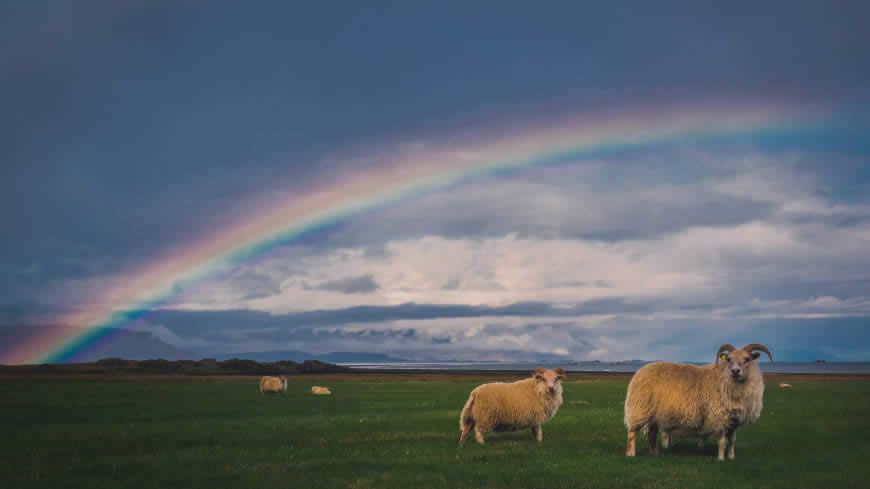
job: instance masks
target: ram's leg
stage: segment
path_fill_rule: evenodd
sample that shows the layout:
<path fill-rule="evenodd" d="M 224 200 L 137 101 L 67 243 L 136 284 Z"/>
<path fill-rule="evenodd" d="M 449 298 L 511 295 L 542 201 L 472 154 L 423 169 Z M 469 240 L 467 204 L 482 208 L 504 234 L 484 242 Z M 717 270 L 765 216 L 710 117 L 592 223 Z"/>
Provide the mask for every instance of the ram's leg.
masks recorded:
<path fill-rule="evenodd" d="M 663 449 L 668 449 L 670 446 L 671 440 L 671 436 L 669 432 L 663 430 L 661 435 L 662 441 L 661 445 Z"/>
<path fill-rule="evenodd" d="M 479 426 L 475 426 L 475 438 L 478 443 L 482 445 L 485 444 L 483 433 Z"/>
<path fill-rule="evenodd" d="M 533 426 L 532 425 L 531 430 L 535 437 L 538 442 L 542 442 L 542 427 L 540 426 Z"/>
<path fill-rule="evenodd" d="M 727 456 L 729 460 L 734 460 L 735 458 L 736 429 L 736 427 L 728 432 L 728 452 Z"/>
<path fill-rule="evenodd" d="M 658 444 L 658 437 L 659 427 L 656 423 L 650 422 L 648 426 L 648 438 L 650 450 L 653 455 L 659 455 Z"/>
<path fill-rule="evenodd" d="M 637 430 L 633 430 L 629 429 L 628 432 L 626 455 L 632 457 L 636 455 L 636 442 Z"/>
<path fill-rule="evenodd" d="M 724 432 L 719 436 L 718 443 L 718 452 L 717 461 L 724 461 L 725 459 L 724 454 L 725 456 L 725 450 L 727 443 L 727 436 Z"/>
<path fill-rule="evenodd" d="M 459 441 L 459 445 L 462 446 L 471 429 L 473 425 L 470 423 L 468 423 L 463 426 L 460 439 Z"/>

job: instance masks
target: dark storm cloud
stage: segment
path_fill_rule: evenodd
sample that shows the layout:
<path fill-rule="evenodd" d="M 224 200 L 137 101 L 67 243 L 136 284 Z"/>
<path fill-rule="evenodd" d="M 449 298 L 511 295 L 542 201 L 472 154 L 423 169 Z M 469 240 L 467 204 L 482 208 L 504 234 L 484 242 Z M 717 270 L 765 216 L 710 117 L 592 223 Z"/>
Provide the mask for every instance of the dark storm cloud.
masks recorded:
<path fill-rule="evenodd" d="M 416 361 L 439 360 L 500 360 L 504 361 L 586 359 L 594 352 L 604 348 L 606 360 L 655 359 L 703 362 L 710 361 L 719 345 L 726 343 L 741 344 L 756 342 L 768 345 L 777 361 L 808 361 L 820 358 L 845 361 L 864 359 L 870 350 L 870 339 L 864 318 L 788 319 L 763 319 L 748 321 L 697 319 L 679 319 L 657 320 L 616 317 L 604 321 L 595 327 L 581 327 L 570 321 L 531 322 L 513 326 L 499 323 L 487 323 L 472 336 L 428 332 L 426 327 L 342 329 L 320 329 L 302 328 L 271 332 L 256 331 L 242 332 L 229 342 L 215 338 L 198 348 L 200 355 L 236 351 L 242 345 L 254 344 L 264 351 L 292 347 L 310 351 L 361 351 L 397 354 Z M 514 339 L 531 337 L 530 348 L 509 348 L 501 339 Z M 551 353 L 555 346 L 569 353 Z"/>
<path fill-rule="evenodd" d="M 476 335 L 480 335 L 484 336 L 510 334 L 517 335 L 528 333 L 534 333 L 547 330 L 558 329 L 570 330 L 575 334 L 582 333 L 582 330 L 571 330 L 577 324 L 570 322 L 551 322 L 547 323 L 529 323 L 519 326 L 496 323 L 486 323 Z"/>
<path fill-rule="evenodd" d="M 460 285 L 461 281 L 459 277 L 451 277 L 441 288 L 441 290 L 449 291 L 450 290 L 458 290 Z"/>
<path fill-rule="evenodd" d="M 23 293 L 18 296 L 8 296 L 0 300 L 0 327 L 5 326 L 33 325 L 56 326 L 56 318 L 71 311 L 69 306 L 60 307 L 54 304 L 29 300 L 28 295 Z M 6 346 L 14 347 L 14 343 L 10 343 Z M 38 295 L 35 291 L 32 295 Z"/>
<path fill-rule="evenodd" d="M 342 331 L 337 333 L 346 338 L 370 338 L 375 341 L 386 338 L 412 339 L 417 337 L 417 330 L 412 328 L 407 328 L 405 329 L 367 329 L 348 331 Z M 330 332 L 326 334 L 335 334 L 336 332 Z"/>
<path fill-rule="evenodd" d="M 361 306 L 332 310 L 321 310 L 282 314 L 269 314 L 264 312 L 244 310 L 218 311 L 161 310 L 148 317 L 148 322 L 165 326 L 178 334 L 191 335 L 200 335 L 210 331 L 279 328 L 283 329 L 336 327 L 352 323 L 385 323 L 393 321 L 486 317 L 572 317 L 603 314 L 632 314 L 650 312 L 654 310 L 653 304 L 632 302 L 617 298 L 589 300 L 571 308 L 560 308 L 544 302 L 523 302 L 500 307 L 461 305 L 441 305 L 408 303 L 395 306 Z"/>
<path fill-rule="evenodd" d="M 330 281 L 313 286 L 303 285 L 304 290 L 323 290 L 343 293 L 346 294 L 357 294 L 374 292 L 380 288 L 374 279 L 372 275 L 365 275 L 363 276 Z"/>
<path fill-rule="evenodd" d="M 231 337 L 238 340 L 260 340 L 277 343 L 286 342 L 295 342 L 311 344 L 329 344 L 337 340 L 360 340 L 376 344 L 389 340 L 394 340 L 398 342 L 430 343 L 435 344 L 447 344 L 451 342 L 451 338 L 446 336 L 430 336 L 422 334 L 418 328 L 365 328 L 361 329 L 323 328 L 317 329 L 302 327 L 296 328 L 271 328 L 247 330 L 243 329 L 232 329 L 224 330 L 224 336 Z"/>
<path fill-rule="evenodd" d="M 612 282 L 605 280 L 597 280 L 593 281 L 575 281 L 555 282 L 548 285 L 548 287 L 554 288 L 563 287 L 587 287 L 610 288 L 614 286 Z"/>
<path fill-rule="evenodd" d="M 233 278 L 233 290 L 242 292 L 238 298 L 239 300 L 261 298 L 276 294 L 280 292 L 280 281 L 264 274 L 251 271 L 246 271 L 239 275 Z"/>
<path fill-rule="evenodd" d="M 865 1 L 830 4 L 815 2 L 732 2 L 715 8 L 688 2 L 580 5 L 569 1 L 537 9 L 525 2 L 481 2 L 368 6 L 352 2 L 326 5 L 267 3 L 251 8 L 229 2 L 121 4 L 116 2 L 7 4 L 3 8 L 0 96 L 1 217 L 6 234 L 0 254 L 8 262 L 40 262 L 57 253 L 89 259 L 109 254 L 122 261 L 137 260 L 199 235 L 242 209 L 264 190 L 307 184 L 336 169 L 313 164 L 326 152 L 371 141 L 404 140 L 421 132 L 484 124 L 501 115 L 587 111 L 653 99 L 660 102 L 716 97 L 776 95 L 864 100 L 867 95 L 870 43 L 863 21 L 869 12 Z M 487 222 L 472 217 L 446 225 L 444 233 L 456 236 L 486 228 Z M 623 236 L 626 230 L 600 230 L 600 236 Z"/>
<path fill-rule="evenodd" d="M 793 361 L 812 361 L 818 359 L 830 359 L 844 361 L 865 361 L 870 355 L 870 329 L 866 318 L 821 318 L 815 319 L 796 320 L 792 319 L 760 320 L 753 323 L 752 338 L 758 338 L 757 342 L 767 345 L 775 345 L 787 355 L 787 359 Z"/>
<path fill-rule="evenodd" d="M 373 246 L 369 246 L 365 248 L 363 257 L 374 260 L 385 260 L 390 258 L 391 254 L 389 250 L 387 250 L 383 243 Z"/>
<path fill-rule="evenodd" d="M 749 280 L 736 285 L 745 286 L 745 290 L 749 290 L 759 298 L 769 300 L 784 300 L 805 297 L 851 297 L 857 293 L 870 291 L 870 278 L 845 278 L 841 279 L 819 279 L 802 282 L 784 279 L 749 283 Z M 722 297 L 723 302 L 728 298 Z"/>
<path fill-rule="evenodd" d="M 499 237 L 514 233 L 520 238 L 579 239 L 613 242 L 638 239 L 649 239 L 699 226 L 726 228 L 769 217 L 777 208 L 772 202 L 723 194 L 705 186 L 713 174 L 722 178 L 733 175 L 698 160 L 702 155 L 669 155 L 679 162 L 636 160 L 629 159 L 610 166 L 602 165 L 598 161 L 581 162 L 572 169 L 556 168 L 541 169 L 519 181 L 511 179 L 485 179 L 445 193 L 426 195 L 327 229 L 319 239 L 325 247 L 359 246 L 382 242 L 386 239 L 399 239 L 435 235 L 453 239 Z M 647 168 L 652 165 L 659 167 L 659 174 L 652 176 Z"/>

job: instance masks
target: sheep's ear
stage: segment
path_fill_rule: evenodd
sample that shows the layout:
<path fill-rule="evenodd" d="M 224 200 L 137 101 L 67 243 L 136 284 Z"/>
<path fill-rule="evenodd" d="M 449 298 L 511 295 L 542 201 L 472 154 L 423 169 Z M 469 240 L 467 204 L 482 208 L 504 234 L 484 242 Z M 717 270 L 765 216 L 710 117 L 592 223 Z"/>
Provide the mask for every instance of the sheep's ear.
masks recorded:
<path fill-rule="evenodd" d="M 757 352 L 753 352 L 751 355 L 753 360 L 757 360 L 760 356 L 761 353 Z"/>

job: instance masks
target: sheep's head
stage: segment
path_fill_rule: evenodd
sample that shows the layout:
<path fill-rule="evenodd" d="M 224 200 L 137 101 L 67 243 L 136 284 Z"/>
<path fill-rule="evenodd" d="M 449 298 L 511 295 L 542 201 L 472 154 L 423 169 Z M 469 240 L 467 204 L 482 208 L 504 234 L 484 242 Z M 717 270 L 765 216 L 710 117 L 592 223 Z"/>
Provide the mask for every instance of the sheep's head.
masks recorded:
<path fill-rule="evenodd" d="M 720 361 L 727 362 L 726 370 L 734 382 L 744 382 L 750 373 L 755 361 L 760 357 L 759 351 L 766 353 L 772 362 L 772 356 L 768 349 L 762 345 L 758 344 L 750 344 L 741 349 L 736 349 L 733 345 L 725 344 L 718 349 L 716 360 L 717 366 Z"/>
<path fill-rule="evenodd" d="M 549 370 L 540 367 L 535 369 L 534 377 L 537 382 L 543 383 L 543 384 L 549 393 L 554 394 L 562 379 L 566 377 L 565 371 L 561 368 L 557 368 Z"/>

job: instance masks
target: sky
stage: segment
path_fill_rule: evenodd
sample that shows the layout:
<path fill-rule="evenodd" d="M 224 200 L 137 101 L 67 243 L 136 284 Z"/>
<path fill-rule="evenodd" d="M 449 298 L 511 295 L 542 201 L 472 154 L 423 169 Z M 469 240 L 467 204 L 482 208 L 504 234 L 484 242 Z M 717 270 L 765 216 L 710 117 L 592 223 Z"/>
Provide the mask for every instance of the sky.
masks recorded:
<path fill-rule="evenodd" d="M 0 289 L 0 363 L 37 363 L 51 357 L 59 341 L 76 338 L 100 325 L 115 332 L 66 359 L 167 356 L 198 358 L 234 353 L 285 350 L 380 353 L 412 360 L 564 361 L 646 359 L 708 361 L 722 343 L 767 345 L 776 361 L 870 361 L 870 34 L 867 2 L 733 1 L 711 6 L 690 2 L 409 2 L 158 2 L 6 2 L 0 10 Z M 695 126 L 712 125 L 709 138 L 689 135 Z M 105 322 L 109 315 L 136 310 L 127 320 Z M 536 156 L 522 165 L 500 165 L 523 155 Z M 250 251 L 222 261 L 237 246 Z M 673 125 L 671 137 L 649 136 Z"/>

